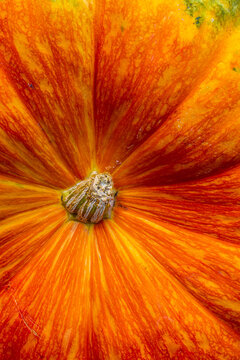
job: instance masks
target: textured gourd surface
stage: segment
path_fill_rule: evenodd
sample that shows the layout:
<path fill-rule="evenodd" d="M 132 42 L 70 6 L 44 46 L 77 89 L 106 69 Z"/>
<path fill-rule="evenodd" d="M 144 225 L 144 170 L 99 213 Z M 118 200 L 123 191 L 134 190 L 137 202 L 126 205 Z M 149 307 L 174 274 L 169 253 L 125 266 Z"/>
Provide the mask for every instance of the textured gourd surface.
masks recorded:
<path fill-rule="evenodd" d="M 238 1 L 155 0 L 1 0 L 0 6 L 0 359 L 134 360 L 171 359 L 238 360 L 240 356 L 240 71 L 240 33 L 238 22 L 240 12 Z M 94 170 L 111 173 L 118 194 L 113 217 L 96 225 L 87 225 L 68 219 L 60 200 L 62 191 L 88 176 Z"/>

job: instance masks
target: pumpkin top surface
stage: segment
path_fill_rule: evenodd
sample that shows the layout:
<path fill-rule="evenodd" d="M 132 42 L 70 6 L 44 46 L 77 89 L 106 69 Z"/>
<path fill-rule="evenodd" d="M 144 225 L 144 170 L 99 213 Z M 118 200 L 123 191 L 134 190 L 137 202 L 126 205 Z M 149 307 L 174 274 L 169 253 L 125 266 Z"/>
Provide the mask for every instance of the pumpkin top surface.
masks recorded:
<path fill-rule="evenodd" d="M 197 0 L 40 0 L 1 0 L 0 5 L 0 302 L 0 359 L 51 359 L 112 360 L 223 359 L 236 360 L 240 358 L 240 229 L 240 54 L 239 1 Z M 61 195 L 69 189 L 91 177 L 94 171 L 94 178 L 87 184 L 90 190 L 97 173 L 108 174 L 105 180 L 111 180 L 118 191 L 112 216 L 95 225 L 71 220 L 61 202 Z M 100 200 L 105 196 L 105 214 L 113 205 L 114 192 L 112 182 L 106 191 L 94 189 Z M 89 219 L 73 212 L 77 220 Z"/>

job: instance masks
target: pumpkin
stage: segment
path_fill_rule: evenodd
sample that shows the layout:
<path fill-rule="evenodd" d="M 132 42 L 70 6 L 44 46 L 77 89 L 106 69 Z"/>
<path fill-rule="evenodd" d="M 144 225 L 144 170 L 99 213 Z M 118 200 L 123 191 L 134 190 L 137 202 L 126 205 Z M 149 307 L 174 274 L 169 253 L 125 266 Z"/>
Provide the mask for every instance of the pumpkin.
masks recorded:
<path fill-rule="evenodd" d="M 0 262 L 0 359 L 72 359 L 91 360 L 226 359 L 240 359 L 240 258 L 239 254 L 240 226 L 240 60 L 239 2 L 231 0 L 120 0 L 1 0 L 0 5 Z"/>

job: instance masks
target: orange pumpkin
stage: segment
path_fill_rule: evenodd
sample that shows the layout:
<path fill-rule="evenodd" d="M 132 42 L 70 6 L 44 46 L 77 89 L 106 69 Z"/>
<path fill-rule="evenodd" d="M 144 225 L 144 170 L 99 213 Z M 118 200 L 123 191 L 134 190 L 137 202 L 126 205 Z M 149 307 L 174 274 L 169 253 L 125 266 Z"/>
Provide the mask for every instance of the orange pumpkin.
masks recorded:
<path fill-rule="evenodd" d="M 31 359 L 127 360 L 192 359 L 240 359 L 240 165 L 240 33 L 238 22 L 240 5 L 238 0 L 130 0 L 1 0 L 0 5 L 0 307 L 0 360 Z M 111 217 L 96 224 L 80 222 L 87 217 L 69 218 L 63 204 L 67 207 L 63 191 L 86 179 L 92 171 L 111 174 L 115 188 L 118 192 Z M 114 192 L 109 190 L 111 198 L 106 208 L 112 208 Z M 95 179 L 87 181 L 89 191 Z"/>

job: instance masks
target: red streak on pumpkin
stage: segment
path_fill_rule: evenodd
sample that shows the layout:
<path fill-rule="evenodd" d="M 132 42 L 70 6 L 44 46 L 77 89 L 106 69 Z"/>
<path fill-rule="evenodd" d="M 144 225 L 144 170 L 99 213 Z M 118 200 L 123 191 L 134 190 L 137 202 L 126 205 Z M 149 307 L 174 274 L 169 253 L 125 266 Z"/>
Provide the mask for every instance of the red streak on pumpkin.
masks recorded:
<path fill-rule="evenodd" d="M 206 234 L 219 239 L 238 245 L 239 243 L 239 224 L 240 202 L 240 167 L 238 166 L 221 174 L 206 178 L 199 181 L 186 182 L 181 184 L 151 187 L 151 193 L 148 186 L 122 190 L 118 198 L 120 204 L 123 203 L 128 208 L 139 210 L 145 215 L 155 219 L 159 219 L 190 230 L 200 234 Z"/>
<path fill-rule="evenodd" d="M 239 99 L 240 99 L 239 75 L 232 70 L 232 64 L 240 55 L 240 31 L 231 34 L 221 41 L 222 50 L 215 54 L 214 63 L 209 64 L 208 71 L 201 83 L 194 87 L 188 96 L 168 118 L 164 124 L 151 136 L 136 149 L 133 154 L 129 156 L 122 166 L 116 169 L 114 181 L 119 187 L 124 186 L 132 187 L 137 185 L 150 186 L 163 185 L 202 178 L 213 174 L 217 174 L 239 163 L 240 157 L 240 122 L 236 121 L 240 115 Z"/>
<path fill-rule="evenodd" d="M 92 88 L 93 84 L 92 71 L 93 40 L 91 35 L 92 9 L 85 6 L 85 17 L 81 11 L 76 12 L 74 6 L 60 6 L 46 0 L 42 2 L 27 1 L 19 6 L 8 1 L 0 3 L 0 38 L 1 68 L 0 73 L 1 83 L 0 100 L 1 104 L 0 131 L 1 136 L 0 147 L 3 151 L 0 160 L 3 164 L 0 168 L 2 172 L 35 182 L 64 188 L 74 183 L 75 179 L 72 174 L 79 179 L 86 176 L 94 160 L 92 118 Z"/>

